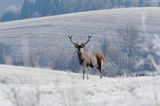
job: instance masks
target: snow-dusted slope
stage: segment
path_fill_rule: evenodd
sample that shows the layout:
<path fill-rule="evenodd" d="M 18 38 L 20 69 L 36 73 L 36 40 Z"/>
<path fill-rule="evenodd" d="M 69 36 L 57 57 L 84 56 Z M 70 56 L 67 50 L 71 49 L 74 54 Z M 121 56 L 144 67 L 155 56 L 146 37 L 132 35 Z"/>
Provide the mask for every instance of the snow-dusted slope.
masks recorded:
<path fill-rule="evenodd" d="M 41 18 L 29 19 L 17 21 L 8 22 L 0 23 L 0 42 L 4 42 L 16 47 L 23 45 L 24 38 L 27 38 L 28 40 L 31 51 L 37 49 L 43 49 L 44 46 L 48 48 L 54 49 L 58 48 L 56 47 L 63 48 L 67 52 L 68 48 L 72 47 L 70 43 L 66 34 L 73 34 L 77 37 L 74 39 L 80 42 L 86 39 L 87 34 L 92 34 L 93 36 L 91 43 L 97 46 L 96 44 L 101 41 L 102 41 L 104 37 L 106 37 L 110 40 L 114 40 L 111 38 L 115 38 L 117 34 L 117 29 L 118 29 L 124 25 L 129 24 L 133 24 L 137 26 L 140 30 L 145 31 L 150 34 L 160 34 L 159 30 L 160 28 L 160 8 L 130 8 L 128 9 L 120 9 L 102 10 L 86 12 L 75 13 L 63 15 L 54 16 Z M 38 48 L 34 48 L 38 46 L 40 47 Z"/>
<path fill-rule="evenodd" d="M 160 104 L 160 77 L 150 77 L 128 78 L 106 78 L 100 79 L 96 76 L 90 76 L 90 80 L 82 80 L 82 74 L 75 74 L 68 72 L 62 72 L 50 70 L 35 69 L 31 68 L 19 67 L 3 65 L 0 65 L 0 106 L 159 106 Z"/>
<path fill-rule="evenodd" d="M 146 34 L 152 37 L 152 35 L 160 35 L 160 8 L 131 8 L 127 9 L 120 9 L 102 10 L 86 12 L 74 13 L 70 14 L 62 15 L 47 17 L 31 19 L 16 21 L 0 23 L 0 42 L 10 46 L 13 52 L 14 61 L 18 64 L 23 61 L 27 61 L 23 63 L 27 65 L 30 61 L 37 61 L 34 63 L 35 67 L 37 62 L 39 58 L 43 58 L 47 61 L 47 59 L 53 59 L 52 63 L 47 62 L 42 64 L 48 67 L 56 68 L 53 65 L 53 61 L 58 60 L 54 57 L 65 56 L 68 61 L 73 54 L 74 50 L 73 46 L 69 40 L 67 34 L 75 34 L 74 41 L 77 42 L 81 42 L 86 40 L 88 34 L 93 35 L 92 39 L 86 48 L 91 48 L 87 51 L 92 51 L 96 49 L 100 50 L 99 46 L 105 37 L 106 37 L 110 44 L 110 45 L 114 46 L 117 41 L 117 29 L 121 28 L 123 25 L 126 26 L 126 24 L 132 24 L 136 26 L 142 33 L 140 34 Z"/>

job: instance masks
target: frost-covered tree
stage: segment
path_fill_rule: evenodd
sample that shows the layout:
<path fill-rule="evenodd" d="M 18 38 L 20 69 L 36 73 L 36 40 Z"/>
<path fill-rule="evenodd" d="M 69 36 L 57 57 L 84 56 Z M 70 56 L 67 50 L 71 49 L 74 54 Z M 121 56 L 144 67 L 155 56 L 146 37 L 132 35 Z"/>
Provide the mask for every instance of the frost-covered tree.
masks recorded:
<path fill-rule="evenodd" d="M 24 2 L 22 6 L 19 10 L 21 14 L 20 13 L 20 18 L 26 18 L 42 16 L 54 15 L 67 13 L 76 12 L 85 11 L 101 9 L 115 8 L 126 7 L 138 7 L 159 6 L 159 4 L 160 0 L 24 0 Z M 13 15 L 10 15 L 7 21 L 17 19 L 17 14 Z M 5 13 L 2 17 L 6 16 Z"/>
<path fill-rule="evenodd" d="M 20 18 L 20 13 L 19 9 L 15 6 L 12 6 L 8 8 L 7 9 L 3 14 L 1 18 L 1 21 L 6 21 L 15 20 Z"/>
<path fill-rule="evenodd" d="M 100 46 L 101 50 L 105 57 L 108 53 L 110 51 L 108 50 L 110 46 L 109 40 L 108 42 L 106 38 L 104 38 Z"/>
<path fill-rule="evenodd" d="M 118 39 L 118 44 L 117 46 L 119 50 L 119 54 L 121 54 L 120 59 L 121 57 L 120 62 L 121 60 L 120 64 L 116 64 L 119 65 L 121 66 L 119 67 L 123 67 L 124 74 L 129 75 L 133 74 L 136 70 L 136 68 L 135 67 L 138 60 L 140 56 L 141 51 L 141 47 L 142 37 L 141 38 L 140 33 L 137 27 L 131 24 L 127 24 L 127 25 L 121 27 L 121 28 L 117 30 L 118 37 L 119 41 Z"/>
<path fill-rule="evenodd" d="M 11 55 L 11 51 L 12 51 L 10 47 L 11 46 L 6 45 L 2 43 L 0 43 L 0 64 L 5 64 L 7 60 L 7 63 L 9 58 L 12 59 Z M 11 59 L 10 61 L 12 61 Z"/>
<path fill-rule="evenodd" d="M 140 72 L 140 74 L 146 75 L 150 74 L 149 75 L 154 73 L 158 74 L 156 73 L 160 74 L 159 70 L 160 68 L 160 36 L 156 34 L 151 36 L 153 37 L 152 38 L 148 38 L 147 43 L 147 45 L 142 47 L 144 48 L 142 49 L 143 51 L 142 57 L 137 66 L 139 68 Z"/>
<path fill-rule="evenodd" d="M 33 17 L 33 15 L 35 12 L 35 1 L 33 0 L 25 0 L 22 6 L 21 11 L 21 18 L 26 18 Z"/>
<path fill-rule="evenodd" d="M 121 76 L 123 75 L 123 71 L 121 70 L 123 70 L 122 59 L 123 54 L 120 52 L 119 51 L 114 44 L 112 40 L 112 43 L 107 40 L 107 38 L 104 38 L 100 46 L 101 50 L 105 56 L 104 72 L 104 75 L 107 76 L 112 77 Z"/>
<path fill-rule="evenodd" d="M 71 56 L 70 60 L 69 60 L 67 65 L 69 70 L 73 71 L 74 72 L 79 72 L 80 68 L 79 62 L 78 59 L 76 52 Z"/>

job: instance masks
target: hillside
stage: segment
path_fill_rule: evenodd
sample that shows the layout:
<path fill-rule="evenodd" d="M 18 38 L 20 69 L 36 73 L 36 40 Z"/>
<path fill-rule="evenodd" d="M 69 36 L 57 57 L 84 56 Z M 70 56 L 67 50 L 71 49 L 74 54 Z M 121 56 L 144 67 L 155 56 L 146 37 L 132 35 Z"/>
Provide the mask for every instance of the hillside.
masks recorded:
<path fill-rule="evenodd" d="M 116 29 L 126 24 L 135 24 L 139 29 L 143 31 L 145 29 L 146 32 L 150 34 L 150 33 L 155 34 L 159 34 L 159 17 L 160 17 L 159 13 L 160 9 L 158 8 L 131 8 L 129 9 L 120 9 L 102 10 L 87 12 L 74 13 L 63 15 L 53 16 L 41 18 L 36 18 L 17 21 L 6 22 L 0 23 L 0 34 L 1 32 L 0 38 L 5 38 L 0 42 L 5 42 L 7 43 L 5 39 L 9 38 L 8 39 L 7 41 L 10 42 L 11 38 L 13 42 L 13 40 L 20 40 L 25 37 L 29 39 L 30 43 L 31 46 L 36 44 L 37 45 L 44 45 L 44 46 L 48 44 L 53 45 L 55 45 L 55 43 L 59 45 L 67 45 L 71 46 L 70 42 L 68 42 L 68 38 L 67 38 L 66 34 L 73 34 L 77 37 L 79 37 L 77 39 L 83 40 L 87 35 L 88 34 L 92 34 L 94 37 L 91 43 L 96 42 L 97 42 L 103 39 L 103 37 L 108 37 L 106 38 L 111 39 L 111 37 L 116 37 Z M 15 42 L 18 44 L 11 44 L 16 46 L 20 45 L 20 42 Z M 43 44 L 41 40 L 38 39 L 43 39 L 44 43 Z M 32 38 L 35 38 L 33 42 Z M 60 38 L 65 38 L 63 39 Z"/>
<path fill-rule="evenodd" d="M 0 65 L 0 106 L 159 106 L 160 104 L 160 90 L 159 92 L 160 87 L 159 82 L 160 84 L 160 77 L 152 77 L 122 78 L 104 78 L 100 80 L 98 76 L 89 76 L 89 80 L 82 80 L 82 74 L 74 74 L 70 72 L 61 72 L 54 70 L 49 70 L 45 69 L 45 70 L 33 68 L 19 67 L 4 65 Z"/>
<path fill-rule="evenodd" d="M 160 35 L 160 16 L 159 11 L 160 13 L 160 8 L 131 8 L 127 9 L 118 9 L 104 10 L 85 12 L 76 13 L 40 18 L 29 19 L 18 21 L 0 23 L 0 43 L 2 43 L 9 46 L 11 51 L 8 54 L 4 60 L 6 62 L 0 62 L 2 63 L 18 65 L 30 66 L 35 67 L 51 67 L 49 68 L 64 70 L 72 68 L 72 63 L 70 66 L 69 64 L 72 58 L 75 53 L 75 49 L 69 40 L 67 35 L 74 34 L 74 41 L 79 43 L 83 42 L 87 39 L 87 35 L 93 35 L 91 40 L 87 46 L 85 50 L 89 52 L 94 51 L 100 51 L 101 49 L 100 47 L 105 38 L 109 44 L 111 49 L 115 48 L 115 46 L 119 45 L 119 40 L 117 30 L 127 25 L 133 25 L 140 31 L 140 35 L 146 35 L 149 39 L 153 37 L 153 35 Z M 114 53 L 119 53 L 120 51 L 119 49 Z M 1 54 L 7 54 L 6 52 Z M 110 63 L 109 59 L 107 63 Z M 116 66 L 111 66 L 114 67 Z"/>

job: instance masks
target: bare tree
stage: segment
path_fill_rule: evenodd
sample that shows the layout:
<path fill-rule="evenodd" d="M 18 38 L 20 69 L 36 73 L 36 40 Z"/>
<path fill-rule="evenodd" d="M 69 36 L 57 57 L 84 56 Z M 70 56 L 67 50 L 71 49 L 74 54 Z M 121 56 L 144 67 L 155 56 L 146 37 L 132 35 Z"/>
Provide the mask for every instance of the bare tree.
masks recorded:
<path fill-rule="evenodd" d="M 12 59 L 11 53 L 12 51 L 11 47 L 8 45 L 6 45 L 2 43 L 0 43 L 0 51 L 1 49 L 0 54 L 0 64 L 4 64 L 7 63 L 7 58 L 10 57 Z"/>
<path fill-rule="evenodd" d="M 118 34 L 118 40 L 119 40 L 118 44 L 117 48 L 118 47 L 123 56 L 120 57 L 122 57 L 121 61 L 121 65 L 123 65 L 123 70 L 125 75 L 129 75 L 136 71 L 135 67 L 137 60 L 140 55 L 140 49 L 141 51 L 140 47 L 142 46 L 140 46 L 142 41 L 142 37 L 140 36 L 140 32 L 136 26 L 131 24 L 128 24 L 126 25 L 120 29 L 117 30 Z"/>
<path fill-rule="evenodd" d="M 79 72 L 80 68 L 78 61 L 77 55 L 76 51 L 71 57 L 68 63 L 68 67 L 66 67 L 74 72 Z"/>

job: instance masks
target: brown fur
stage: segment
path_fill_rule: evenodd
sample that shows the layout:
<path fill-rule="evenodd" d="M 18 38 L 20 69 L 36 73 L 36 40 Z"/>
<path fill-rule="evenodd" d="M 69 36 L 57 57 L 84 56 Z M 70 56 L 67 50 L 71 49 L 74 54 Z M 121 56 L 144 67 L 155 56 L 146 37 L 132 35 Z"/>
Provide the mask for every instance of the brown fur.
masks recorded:
<path fill-rule="evenodd" d="M 102 70 L 101 69 L 103 68 L 102 65 L 104 62 L 104 57 L 102 53 L 94 53 L 95 56 L 97 60 L 97 66 L 98 64 L 97 68 L 100 72 L 100 74 Z M 102 62 L 103 62 L 103 63 L 102 64 Z"/>
<path fill-rule="evenodd" d="M 72 37 L 73 35 L 69 36 L 68 36 L 72 43 L 74 44 L 75 48 L 77 48 L 77 51 L 79 62 L 83 69 L 83 80 L 84 78 L 85 72 L 84 67 L 91 67 L 91 68 L 95 67 L 99 70 L 100 74 L 100 78 L 102 78 L 103 70 L 104 59 L 105 61 L 104 56 L 102 53 L 94 53 L 90 55 L 87 53 L 83 51 L 83 49 L 85 46 L 89 41 L 91 37 L 92 36 L 88 36 L 88 40 L 84 43 L 83 42 L 80 46 L 78 43 L 74 43 L 72 40 Z M 87 74 L 87 80 L 88 78 L 88 72 Z"/>
<path fill-rule="evenodd" d="M 88 55 L 85 51 L 84 53 L 82 47 L 80 52 L 78 52 L 78 56 L 79 62 L 82 67 L 86 66 L 87 67 L 91 67 L 91 68 L 96 67 L 94 65 L 96 65 L 97 70 L 98 69 L 100 73 L 100 78 L 102 78 L 103 71 L 102 67 L 103 68 L 104 61 L 105 59 L 103 54 L 101 53 L 94 53 L 90 55 Z M 94 64 L 95 62 L 96 64 Z"/>

